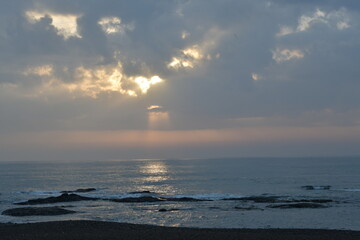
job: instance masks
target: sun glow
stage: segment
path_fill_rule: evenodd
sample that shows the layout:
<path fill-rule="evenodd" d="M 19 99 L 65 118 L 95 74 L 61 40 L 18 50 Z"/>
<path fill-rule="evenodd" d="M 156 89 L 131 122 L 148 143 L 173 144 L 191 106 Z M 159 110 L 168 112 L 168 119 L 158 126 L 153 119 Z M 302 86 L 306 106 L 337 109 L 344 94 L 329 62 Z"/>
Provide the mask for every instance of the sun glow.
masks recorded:
<path fill-rule="evenodd" d="M 149 79 L 145 77 L 141 76 L 140 77 L 136 77 L 134 81 L 138 86 L 143 94 L 147 93 L 151 86 L 162 82 L 163 80 L 158 76 L 153 76 Z"/>
<path fill-rule="evenodd" d="M 148 115 L 148 119 L 149 129 L 159 129 L 168 127 L 169 123 L 169 113 L 167 112 L 149 112 Z"/>
<path fill-rule="evenodd" d="M 163 129 L 169 127 L 169 114 L 162 106 L 158 105 L 152 105 L 147 108 L 148 112 L 148 119 L 149 129 Z"/>

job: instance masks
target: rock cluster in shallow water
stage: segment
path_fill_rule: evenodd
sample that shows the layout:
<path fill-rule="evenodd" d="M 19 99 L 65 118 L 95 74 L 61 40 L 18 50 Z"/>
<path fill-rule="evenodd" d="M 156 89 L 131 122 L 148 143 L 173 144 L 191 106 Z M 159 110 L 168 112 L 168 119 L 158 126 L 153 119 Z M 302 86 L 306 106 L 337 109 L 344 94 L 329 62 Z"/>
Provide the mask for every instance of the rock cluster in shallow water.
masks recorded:
<path fill-rule="evenodd" d="M 54 206 L 56 207 L 33 207 L 15 208 L 6 210 L 2 212 L 3 215 L 14 216 L 48 216 L 61 215 L 75 213 L 77 212 L 58 207 Z"/>
<path fill-rule="evenodd" d="M 98 198 L 94 198 L 86 197 L 75 194 L 72 194 L 64 193 L 61 195 L 56 197 L 52 197 L 44 198 L 32 199 L 24 202 L 14 203 L 17 205 L 30 205 L 47 204 L 63 202 L 85 201 L 94 200 L 99 200 Z"/>

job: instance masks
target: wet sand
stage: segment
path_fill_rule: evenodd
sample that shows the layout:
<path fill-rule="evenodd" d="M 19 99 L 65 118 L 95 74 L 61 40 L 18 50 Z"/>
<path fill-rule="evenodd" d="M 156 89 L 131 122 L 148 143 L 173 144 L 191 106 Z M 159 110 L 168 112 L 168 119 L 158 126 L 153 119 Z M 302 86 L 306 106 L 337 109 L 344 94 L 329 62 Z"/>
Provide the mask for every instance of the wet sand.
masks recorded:
<path fill-rule="evenodd" d="M 118 239 L 149 240 L 159 240 L 166 239 L 173 240 L 188 239 L 213 240 L 217 239 L 222 240 L 240 239 L 245 240 L 328 240 L 360 240 L 360 231 L 328 230 L 300 229 L 210 229 L 188 228 L 165 227 L 109 222 L 85 221 L 60 221 L 56 222 L 31 223 L 27 224 L 0 224 L 0 240 L 54 240 L 104 240 Z"/>

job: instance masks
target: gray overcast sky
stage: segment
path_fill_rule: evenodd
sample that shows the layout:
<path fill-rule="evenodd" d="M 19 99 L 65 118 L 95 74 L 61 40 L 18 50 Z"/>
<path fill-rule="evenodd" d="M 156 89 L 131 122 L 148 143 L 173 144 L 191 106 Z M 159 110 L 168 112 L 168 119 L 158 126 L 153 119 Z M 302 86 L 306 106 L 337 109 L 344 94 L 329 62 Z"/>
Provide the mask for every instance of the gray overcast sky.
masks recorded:
<path fill-rule="evenodd" d="M 332 156 L 360 154 L 360 0 L 221 0 L 144 0 L 130 1 L 106 0 L 0 0 L 0 160 L 38 160 L 132 158 L 174 158 L 249 156 Z"/>

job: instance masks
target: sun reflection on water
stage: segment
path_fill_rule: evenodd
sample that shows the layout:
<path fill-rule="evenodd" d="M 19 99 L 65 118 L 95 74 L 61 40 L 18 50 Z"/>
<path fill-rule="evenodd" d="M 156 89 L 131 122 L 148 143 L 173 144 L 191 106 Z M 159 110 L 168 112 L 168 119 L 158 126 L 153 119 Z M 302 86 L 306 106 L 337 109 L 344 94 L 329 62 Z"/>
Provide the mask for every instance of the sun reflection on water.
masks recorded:
<path fill-rule="evenodd" d="M 141 165 L 140 165 L 138 170 L 141 177 L 137 178 L 139 186 L 142 191 L 146 190 L 152 192 L 163 194 L 172 194 L 176 192 L 173 186 L 166 181 L 172 180 L 169 169 L 165 162 L 161 161 L 146 161 Z"/>
<path fill-rule="evenodd" d="M 151 163 L 147 163 L 144 165 L 140 166 L 140 172 L 144 174 L 157 175 L 166 175 L 168 172 L 168 168 L 165 163 L 161 162 L 149 162 Z"/>

